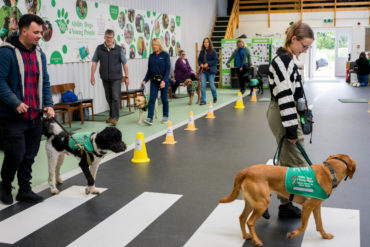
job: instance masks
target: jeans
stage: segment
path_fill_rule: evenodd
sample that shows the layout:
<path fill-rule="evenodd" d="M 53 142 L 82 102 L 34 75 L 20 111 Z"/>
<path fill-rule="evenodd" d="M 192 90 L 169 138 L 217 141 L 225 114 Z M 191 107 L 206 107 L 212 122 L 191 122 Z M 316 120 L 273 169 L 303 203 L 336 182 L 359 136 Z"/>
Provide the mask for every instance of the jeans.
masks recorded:
<path fill-rule="evenodd" d="M 157 98 L 158 92 L 160 89 L 161 93 L 161 97 L 163 108 L 163 117 L 168 117 L 169 113 L 168 93 L 169 82 L 166 82 L 164 88 L 159 88 L 160 84 L 155 82 L 152 82 L 151 80 L 150 87 L 150 97 L 148 109 L 148 118 L 153 119 L 154 112 L 155 102 Z"/>
<path fill-rule="evenodd" d="M 361 86 L 366 86 L 368 83 L 368 75 L 357 75 L 358 81 L 359 82 Z"/>
<path fill-rule="evenodd" d="M 121 87 L 121 80 L 115 80 L 113 81 L 103 81 L 103 85 L 105 90 L 105 95 L 107 102 L 109 106 L 109 112 L 110 110 L 109 116 L 118 120 L 119 118 L 120 107 Z"/>
<path fill-rule="evenodd" d="M 177 89 L 179 86 L 181 82 L 178 80 L 177 79 L 174 83 L 171 79 L 169 82 L 171 84 L 172 88 L 172 93 L 175 94 Z"/>
<path fill-rule="evenodd" d="M 10 186 L 14 179 L 16 172 L 20 191 L 25 192 L 31 190 L 32 168 L 34 161 L 34 159 L 38 152 L 40 144 L 42 132 L 42 125 L 41 118 L 37 117 L 35 120 L 21 119 L 3 119 L 1 123 L 3 131 L 4 151 L 4 159 L 1 171 L 1 176 L 3 184 L 7 186 Z"/>
<path fill-rule="evenodd" d="M 215 84 L 214 82 L 216 74 L 211 73 L 207 71 L 208 72 L 203 72 L 201 75 L 201 100 L 202 102 L 206 102 L 206 84 L 207 80 L 209 81 L 211 89 L 212 95 L 214 99 L 217 98 L 217 94 Z"/>

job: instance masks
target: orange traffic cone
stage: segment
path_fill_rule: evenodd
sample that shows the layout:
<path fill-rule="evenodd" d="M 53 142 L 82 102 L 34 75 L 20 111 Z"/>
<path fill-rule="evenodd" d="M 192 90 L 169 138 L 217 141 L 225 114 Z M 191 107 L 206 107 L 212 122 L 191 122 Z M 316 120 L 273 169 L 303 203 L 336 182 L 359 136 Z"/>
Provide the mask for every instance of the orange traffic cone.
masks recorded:
<path fill-rule="evenodd" d="M 145 145 L 144 136 L 142 132 L 138 132 L 137 135 L 135 145 L 134 156 L 132 160 L 130 161 L 133 163 L 146 163 L 150 162 L 150 160 L 147 155 L 146 147 Z"/>
<path fill-rule="evenodd" d="M 251 100 L 249 101 L 253 102 L 257 102 L 257 100 L 255 88 L 253 88 Z"/>
<path fill-rule="evenodd" d="M 170 120 L 168 123 L 168 127 L 166 135 L 166 138 L 164 142 L 161 143 L 163 144 L 174 144 L 177 142 L 174 140 L 174 136 L 172 128 L 172 123 Z"/>
<path fill-rule="evenodd" d="M 213 108 L 213 104 L 211 101 L 209 104 L 209 108 L 208 113 L 206 117 L 207 118 L 216 118 L 214 115 Z"/>
<path fill-rule="evenodd" d="M 187 127 L 185 130 L 194 131 L 198 129 L 196 128 L 195 127 L 193 113 L 191 110 L 190 114 Z"/>
<path fill-rule="evenodd" d="M 243 102 L 243 100 L 241 92 L 238 92 L 236 104 L 234 108 L 239 109 L 243 109 L 245 108 Z"/>

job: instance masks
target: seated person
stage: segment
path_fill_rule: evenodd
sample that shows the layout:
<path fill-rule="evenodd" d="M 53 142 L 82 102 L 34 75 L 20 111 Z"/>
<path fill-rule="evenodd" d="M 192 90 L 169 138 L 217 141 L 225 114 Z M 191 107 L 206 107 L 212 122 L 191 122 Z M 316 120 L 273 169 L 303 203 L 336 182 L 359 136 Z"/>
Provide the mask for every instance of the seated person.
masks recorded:
<path fill-rule="evenodd" d="M 196 78 L 195 74 L 190 65 L 187 59 L 186 60 L 186 55 L 185 51 L 181 50 L 179 52 L 179 57 L 176 62 L 175 67 L 175 79 L 181 83 L 183 83 L 186 79 L 191 78 L 192 81 L 196 80 Z"/>
<path fill-rule="evenodd" d="M 356 64 L 358 68 L 357 73 L 358 82 L 357 86 L 366 86 L 368 83 L 368 75 L 370 71 L 369 63 L 366 57 L 366 56 L 365 52 L 361 52 L 359 57 L 360 58 L 356 60 Z"/>

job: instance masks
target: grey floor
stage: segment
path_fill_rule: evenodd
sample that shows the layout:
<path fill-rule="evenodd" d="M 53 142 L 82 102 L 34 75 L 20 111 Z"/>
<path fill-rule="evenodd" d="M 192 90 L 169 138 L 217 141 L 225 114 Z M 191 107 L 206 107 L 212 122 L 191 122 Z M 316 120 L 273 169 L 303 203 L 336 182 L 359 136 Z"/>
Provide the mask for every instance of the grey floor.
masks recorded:
<path fill-rule="evenodd" d="M 216 207 L 219 199 L 230 193 L 236 173 L 240 170 L 256 163 L 263 163 L 272 158 L 277 147 L 266 121 L 266 113 L 268 102 L 251 103 L 249 97 L 244 99 L 246 108 L 241 111 L 236 111 L 231 103 L 215 112 L 216 119 L 212 120 L 201 118 L 195 122 L 198 132 L 185 132 L 183 126 L 175 130 L 176 145 L 162 145 L 163 136 L 146 144 L 151 163 L 145 168 L 139 165 L 132 165 L 130 161 L 133 155 L 133 150 L 112 160 L 98 170 L 97 186 L 108 188 L 106 192 L 80 206 L 16 243 L 14 246 L 66 246 L 139 195 L 145 191 L 178 194 L 184 195 L 179 200 L 132 241 L 128 246 L 172 246 L 183 246 Z M 370 87 L 362 88 L 354 88 L 343 82 L 317 83 L 305 83 L 306 92 L 310 104 L 314 105 L 313 109 L 315 122 L 313 136 L 313 143 L 309 144 L 306 137 L 306 150 L 313 163 L 320 163 L 332 154 L 342 153 L 350 155 L 357 163 L 357 170 L 353 179 L 341 184 L 329 199 L 324 202 L 322 206 L 360 210 L 361 246 L 367 246 L 370 241 L 370 212 L 370 181 L 368 177 L 370 173 L 369 155 L 370 147 L 370 117 L 368 104 L 346 104 L 338 102 L 338 98 L 370 98 Z M 300 246 L 303 236 L 288 241 L 284 237 L 286 233 L 301 224 L 299 220 L 282 221 L 277 219 L 277 201 L 274 196 L 269 208 L 272 216 L 270 220 L 259 219 L 257 226 L 257 231 L 265 246 Z M 29 205 L 19 203 L 0 212 L 1 221 L 29 207 Z M 85 185 L 85 180 L 81 174 L 66 181 L 60 189 L 67 188 L 72 185 Z M 49 190 L 40 193 L 46 197 L 50 197 Z M 253 246 L 249 240 L 242 246 Z M 268 97 L 267 89 L 262 97 Z M 0 246 L 9 246 L 1 243 Z"/>

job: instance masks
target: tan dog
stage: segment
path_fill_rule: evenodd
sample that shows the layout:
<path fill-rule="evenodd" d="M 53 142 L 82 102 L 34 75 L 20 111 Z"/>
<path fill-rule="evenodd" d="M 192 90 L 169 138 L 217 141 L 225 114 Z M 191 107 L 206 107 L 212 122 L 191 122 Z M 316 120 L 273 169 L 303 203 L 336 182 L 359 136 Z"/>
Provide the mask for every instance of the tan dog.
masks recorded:
<path fill-rule="evenodd" d="M 192 80 L 190 79 L 186 79 L 184 82 L 184 86 L 187 87 L 187 90 L 189 98 L 189 105 L 192 105 L 193 100 L 194 96 L 194 93 L 195 91 L 198 97 L 196 103 L 197 104 L 201 103 L 200 102 L 200 92 L 201 90 L 200 85 L 200 81 L 197 80 L 196 83 L 196 85 L 194 85 Z"/>
<path fill-rule="evenodd" d="M 242 195 L 245 202 L 245 207 L 239 218 L 243 239 L 252 239 L 257 246 L 263 246 L 255 231 L 255 224 L 257 220 L 266 210 L 270 201 L 270 193 L 273 192 L 288 199 L 290 195 L 285 187 L 285 179 L 287 167 L 266 165 L 254 165 L 240 171 L 237 175 L 234 182 L 234 189 L 230 195 L 220 200 L 220 203 L 224 203 L 231 202 L 238 197 L 240 190 L 242 190 Z M 313 210 L 316 226 L 316 230 L 321 234 L 324 239 L 331 239 L 334 237 L 332 234 L 326 233 L 323 227 L 321 216 L 321 205 L 324 200 L 295 195 L 293 201 L 302 205 L 301 226 L 294 231 L 287 233 L 287 239 L 293 238 L 304 232 L 307 226 L 308 220 L 311 213 Z M 346 176 L 352 177 L 356 169 L 356 164 L 348 155 L 340 154 L 329 156 L 326 161 L 333 169 L 337 178 L 339 184 L 342 179 Z M 333 186 L 331 173 L 328 167 L 323 164 L 311 165 L 317 181 L 329 196 L 332 192 Z M 247 223 L 250 233 L 246 233 L 245 224 Z M 247 219 L 251 211 L 252 213 L 248 220 Z"/>
<path fill-rule="evenodd" d="M 143 112 L 147 110 L 149 102 L 145 96 L 137 96 L 135 99 L 135 106 L 138 107 L 139 111 L 139 117 L 138 124 L 142 124 Z M 158 110 L 157 112 L 158 104 L 158 99 L 156 99 L 155 106 L 155 115 L 154 113 L 155 118 L 158 118 Z"/>

